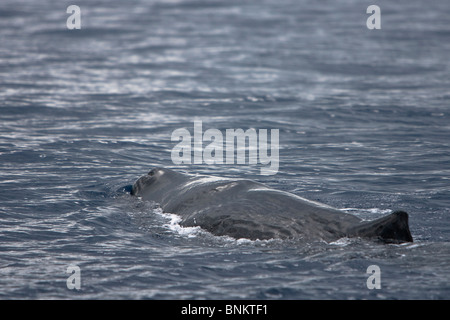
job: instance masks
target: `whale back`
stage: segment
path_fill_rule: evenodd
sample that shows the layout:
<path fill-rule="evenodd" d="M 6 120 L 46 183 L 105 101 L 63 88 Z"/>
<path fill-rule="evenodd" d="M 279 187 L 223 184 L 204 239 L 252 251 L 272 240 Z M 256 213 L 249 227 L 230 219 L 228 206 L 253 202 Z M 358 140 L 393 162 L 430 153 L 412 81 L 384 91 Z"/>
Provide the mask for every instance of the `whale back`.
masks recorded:
<path fill-rule="evenodd" d="M 155 168 L 146 175 L 138 179 L 132 189 L 132 194 L 139 196 L 146 200 L 157 202 L 165 212 L 178 214 L 182 219 L 180 223 L 184 227 L 199 226 L 216 235 L 226 235 L 235 238 L 262 239 L 283 238 L 295 238 L 308 240 L 319 239 L 327 241 L 331 241 L 348 236 L 399 240 L 400 241 L 412 241 L 408 226 L 406 214 L 406 224 L 403 213 L 399 219 L 396 214 L 390 218 L 380 219 L 373 222 L 365 222 L 357 217 L 321 203 L 309 200 L 287 192 L 275 190 L 253 180 L 221 178 L 209 176 L 185 174 L 168 169 Z"/>

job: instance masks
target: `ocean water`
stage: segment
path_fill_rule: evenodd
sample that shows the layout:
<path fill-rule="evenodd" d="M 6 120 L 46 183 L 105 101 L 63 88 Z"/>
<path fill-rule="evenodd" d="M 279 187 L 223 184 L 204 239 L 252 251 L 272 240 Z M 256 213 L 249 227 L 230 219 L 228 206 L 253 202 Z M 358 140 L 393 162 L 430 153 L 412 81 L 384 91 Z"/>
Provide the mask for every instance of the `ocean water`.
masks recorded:
<path fill-rule="evenodd" d="M 352 0 L 336 1 L 273 0 L 251 1 L 219 0 L 99 1 L 1 0 L 0 9 L 0 299 L 450 299 L 450 69 L 450 7 L 447 0 L 421 1 L 376 1 L 381 10 L 381 30 L 368 30 L 366 8 L 373 3 Z M 175 215 L 161 212 L 155 203 L 147 203 L 120 190 L 157 165 L 186 172 L 257 180 L 270 186 L 330 205 L 365 219 L 374 219 L 399 208 L 408 212 L 414 243 L 395 245 L 357 239 L 341 239 L 332 243 L 271 240 L 255 241 L 217 237 L 197 228 L 181 228 Z M 193 164 L 175 165 L 171 158 L 172 132 L 180 127 L 192 131 L 194 120 L 201 120 L 205 129 L 279 129 L 279 169 L 276 175 L 260 175 L 261 164 Z M 73 3 L 81 8 L 81 30 L 68 30 L 66 8 Z M 368 266 L 379 265 L 381 289 L 368 289 Z M 68 289 L 69 266 L 79 266 L 80 289 Z"/>

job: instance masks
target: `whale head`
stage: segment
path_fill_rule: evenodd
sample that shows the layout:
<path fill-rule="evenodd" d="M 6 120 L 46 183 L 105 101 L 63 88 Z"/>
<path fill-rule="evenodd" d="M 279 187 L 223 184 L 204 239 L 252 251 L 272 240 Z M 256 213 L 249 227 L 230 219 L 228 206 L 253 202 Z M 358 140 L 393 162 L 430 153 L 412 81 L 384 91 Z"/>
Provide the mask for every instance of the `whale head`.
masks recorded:
<path fill-rule="evenodd" d="M 133 195 L 140 196 L 149 200 L 160 200 L 161 195 L 167 194 L 173 186 L 173 182 L 183 180 L 185 175 L 166 168 L 155 167 L 147 173 L 148 174 L 141 177 L 136 181 L 132 187 L 131 194 Z"/>

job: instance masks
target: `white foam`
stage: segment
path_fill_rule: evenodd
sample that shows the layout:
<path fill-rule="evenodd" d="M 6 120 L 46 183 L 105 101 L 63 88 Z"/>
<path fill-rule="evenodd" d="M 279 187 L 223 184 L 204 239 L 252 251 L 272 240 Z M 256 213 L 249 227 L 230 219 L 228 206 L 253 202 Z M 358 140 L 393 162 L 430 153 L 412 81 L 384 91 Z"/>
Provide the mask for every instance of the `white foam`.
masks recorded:
<path fill-rule="evenodd" d="M 180 225 L 181 219 L 182 221 L 181 217 L 175 214 L 163 212 L 161 208 L 155 210 L 155 213 L 163 217 L 169 221 L 163 225 L 163 226 L 167 228 L 173 232 L 180 235 L 190 237 L 188 238 L 196 237 L 199 233 L 203 231 L 199 226 L 191 227 L 184 227 Z"/>
<path fill-rule="evenodd" d="M 154 209 L 155 213 L 168 220 L 163 226 L 178 235 L 189 238 L 193 238 L 207 235 L 214 238 L 214 239 L 222 241 L 226 244 L 249 245 L 257 245 L 264 246 L 270 243 L 281 241 L 278 239 L 258 240 L 253 240 L 245 238 L 236 239 L 232 237 L 224 235 L 225 236 L 217 236 L 203 229 L 199 226 L 191 227 L 184 227 L 179 224 L 183 220 L 179 215 L 170 213 L 163 212 L 162 208 L 158 208 Z"/>
<path fill-rule="evenodd" d="M 347 237 L 344 237 L 329 243 L 331 245 L 335 245 L 337 246 L 344 247 L 352 243 L 351 239 Z"/>

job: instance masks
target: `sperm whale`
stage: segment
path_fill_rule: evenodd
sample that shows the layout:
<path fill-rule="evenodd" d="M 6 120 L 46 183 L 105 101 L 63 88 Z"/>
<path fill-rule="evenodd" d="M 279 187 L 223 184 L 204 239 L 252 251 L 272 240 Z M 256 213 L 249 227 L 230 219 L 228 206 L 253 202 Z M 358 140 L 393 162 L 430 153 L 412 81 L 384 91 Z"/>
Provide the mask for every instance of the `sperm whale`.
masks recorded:
<path fill-rule="evenodd" d="M 375 238 L 387 242 L 401 243 L 413 241 L 409 228 L 407 212 L 395 211 L 388 215 L 372 221 L 365 221 L 353 215 L 324 204 L 306 199 L 294 194 L 274 189 L 256 181 L 244 179 L 235 179 L 202 175 L 187 174 L 166 168 L 157 167 L 138 179 L 132 187 L 131 194 L 159 204 L 164 212 L 176 214 L 181 217 L 180 225 L 184 227 L 199 226 L 217 236 L 227 235 L 234 238 L 261 239 L 294 239 L 334 241 L 343 237 Z"/>

